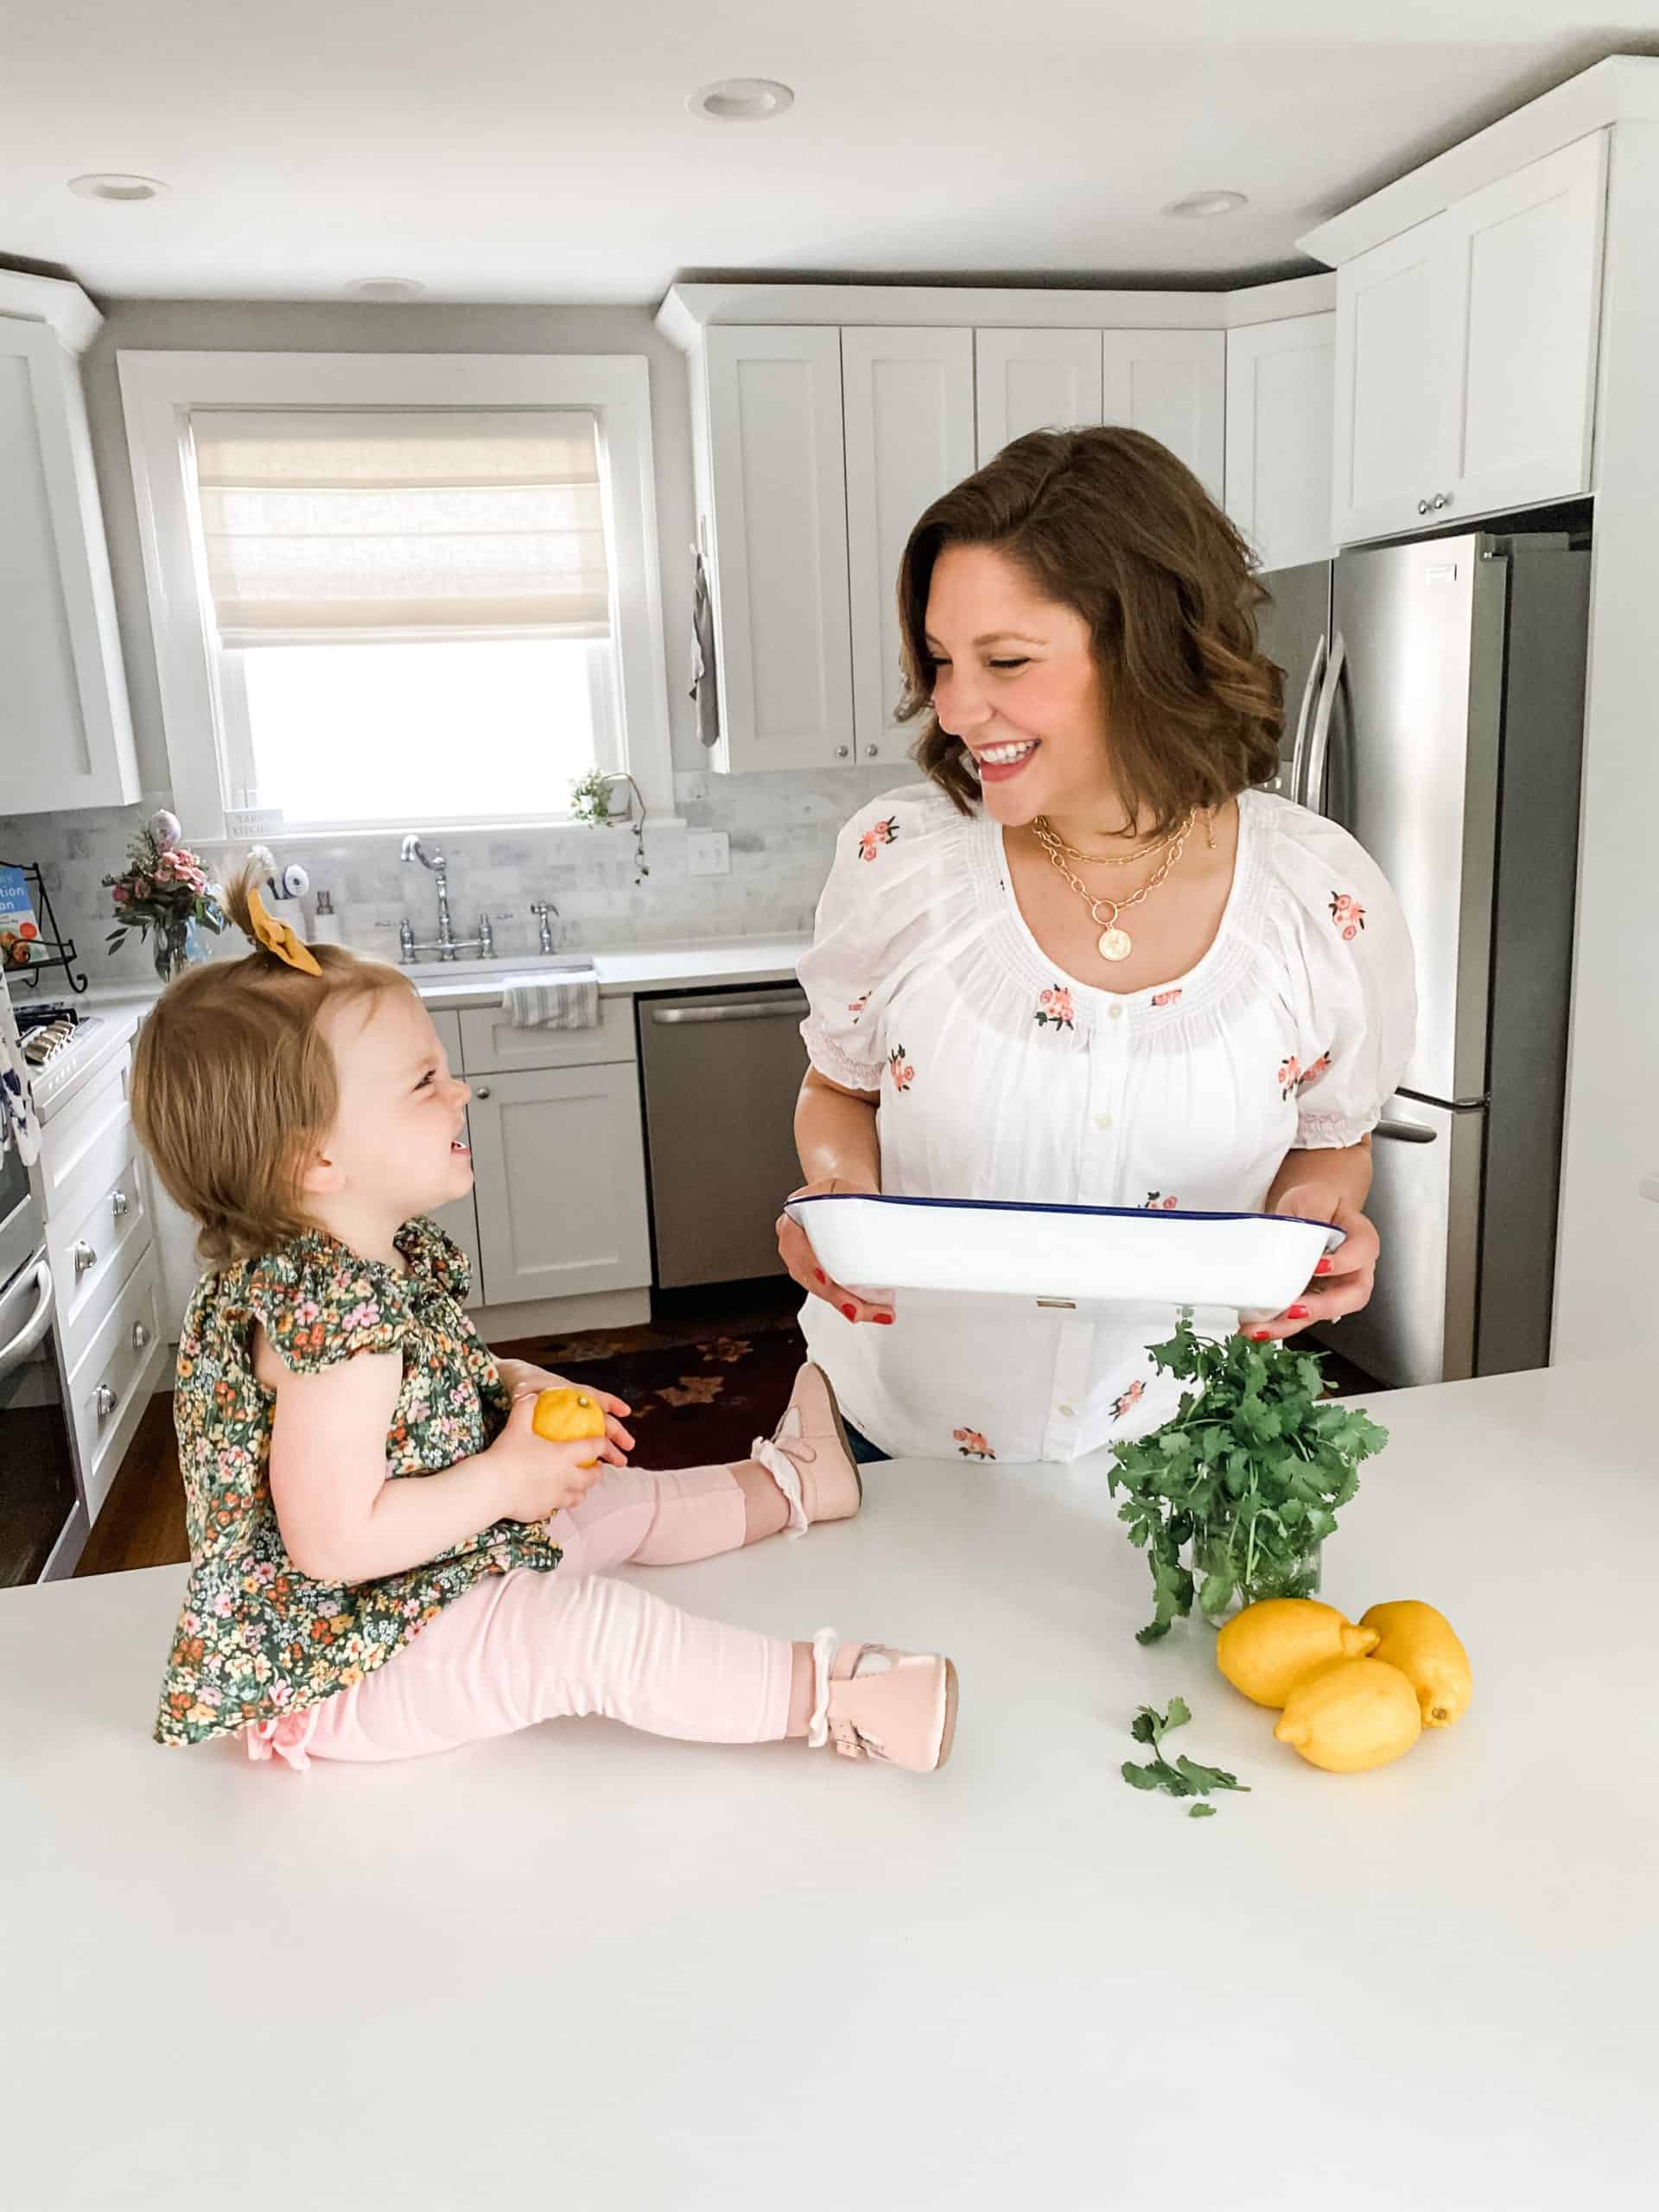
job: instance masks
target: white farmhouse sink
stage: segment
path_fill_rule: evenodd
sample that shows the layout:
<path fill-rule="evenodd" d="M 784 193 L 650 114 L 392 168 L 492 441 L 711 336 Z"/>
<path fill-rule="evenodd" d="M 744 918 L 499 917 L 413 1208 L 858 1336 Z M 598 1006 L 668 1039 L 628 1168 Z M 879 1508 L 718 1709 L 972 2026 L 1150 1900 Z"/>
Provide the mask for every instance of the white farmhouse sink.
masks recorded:
<path fill-rule="evenodd" d="M 444 983 L 479 985 L 503 982 L 510 974 L 582 975 L 594 974 L 595 966 L 593 956 L 585 954 L 497 956 L 490 960 L 464 959 L 448 962 L 429 958 L 398 966 L 418 988 Z"/>

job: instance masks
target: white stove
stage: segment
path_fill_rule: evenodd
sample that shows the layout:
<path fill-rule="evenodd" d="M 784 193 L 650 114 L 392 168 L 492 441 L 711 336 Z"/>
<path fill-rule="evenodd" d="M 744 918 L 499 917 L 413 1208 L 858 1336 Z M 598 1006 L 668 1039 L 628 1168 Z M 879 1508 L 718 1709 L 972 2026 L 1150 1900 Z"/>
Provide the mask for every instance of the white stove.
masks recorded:
<path fill-rule="evenodd" d="M 22 1040 L 22 1057 L 30 1071 L 30 1088 L 38 1119 L 43 1126 L 69 1097 L 79 1090 L 130 1033 L 132 1023 L 78 1007 L 66 1008 L 54 1020 L 24 1027 Z M 21 1027 L 33 1009 L 15 999 L 13 1004 Z"/>

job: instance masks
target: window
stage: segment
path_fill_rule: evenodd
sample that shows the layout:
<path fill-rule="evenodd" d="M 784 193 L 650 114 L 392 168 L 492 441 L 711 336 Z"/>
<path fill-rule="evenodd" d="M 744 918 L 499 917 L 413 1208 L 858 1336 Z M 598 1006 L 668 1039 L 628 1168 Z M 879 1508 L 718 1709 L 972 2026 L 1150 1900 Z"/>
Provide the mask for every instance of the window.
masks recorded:
<path fill-rule="evenodd" d="M 121 354 L 120 368 L 142 521 L 175 804 L 194 836 L 233 835 L 243 809 L 280 810 L 283 826 L 307 832 L 555 820 L 569 816 L 571 783 L 595 767 L 632 773 L 656 819 L 673 816 L 657 572 L 645 362 L 614 357 L 417 357 Z"/>

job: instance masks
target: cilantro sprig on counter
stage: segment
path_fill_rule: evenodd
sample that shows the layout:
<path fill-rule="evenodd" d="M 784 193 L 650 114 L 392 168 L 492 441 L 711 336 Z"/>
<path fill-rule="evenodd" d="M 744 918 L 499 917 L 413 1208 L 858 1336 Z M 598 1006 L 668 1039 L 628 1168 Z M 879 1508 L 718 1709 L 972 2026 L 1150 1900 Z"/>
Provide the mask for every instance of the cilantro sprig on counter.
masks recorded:
<path fill-rule="evenodd" d="M 1322 1402 L 1323 1376 L 1318 1357 L 1275 1341 L 1257 1344 L 1241 1335 L 1221 1342 L 1198 1338 L 1185 1317 L 1173 1337 L 1150 1353 L 1159 1368 L 1194 1386 L 1182 1394 L 1178 1414 L 1158 1431 L 1119 1447 L 1107 1477 L 1110 1491 L 1128 1493 L 1118 1511 L 1132 1542 L 1147 1553 L 1154 1593 L 1154 1618 L 1137 1635 L 1143 1645 L 1161 1637 L 1197 1604 L 1208 1618 L 1222 1616 L 1237 1594 L 1247 1605 L 1263 1596 L 1304 1596 L 1314 1591 L 1313 1554 L 1357 1490 L 1357 1464 L 1386 1445 L 1388 1433 L 1357 1409 Z"/>
<path fill-rule="evenodd" d="M 1191 1721 L 1190 1709 L 1180 1697 L 1174 1695 L 1162 1715 L 1149 1705 L 1139 1707 L 1130 1730 L 1136 1741 L 1153 1747 L 1154 1758 L 1143 1764 L 1125 1760 L 1121 1769 L 1124 1781 L 1137 1789 L 1164 1792 L 1173 1797 L 1205 1799 L 1215 1791 L 1250 1792 L 1229 1771 L 1203 1764 L 1182 1754 L 1173 1764 L 1163 1756 L 1162 1741 L 1166 1733 Z M 1213 1817 L 1216 1808 L 1207 1803 L 1196 1803 L 1190 1808 L 1190 1818 Z"/>

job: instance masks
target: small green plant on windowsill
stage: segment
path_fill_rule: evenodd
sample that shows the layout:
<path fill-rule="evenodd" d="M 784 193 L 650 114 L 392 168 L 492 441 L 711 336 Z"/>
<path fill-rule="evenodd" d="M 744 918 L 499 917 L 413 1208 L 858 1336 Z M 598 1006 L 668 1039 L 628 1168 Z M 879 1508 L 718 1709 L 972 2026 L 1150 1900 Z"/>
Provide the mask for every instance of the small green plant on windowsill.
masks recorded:
<path fill-rule="evenodd" d="M 1388 1433 L 1357 1409 L 1321 1401 L 1323 1374 L 1318 1357 L 1277 1341 L 1256 1343 L 1239 1334 L 1224 1342 L 1198 1338 L 1185 1313 L 1173 1338 L 1150 1351 L 1156 1365 L 1194 1387 L 1183 1392 L 1177 1414 L 1160 1429 L 1119 1448 L 1108 1478 L 1109 1490 L 1128 1492 L 1118 1511 L 1133 1543 L 1147 1552 L 1154 1589 L 1154 1618 L 1136 1637 L 1147 1644 L 1167 1634 L 1175 1619 L 1190 1617 L 1195 1598 L 1201 1615 L 1216 1626 L 1232 1611 L 1266 1597 L 1310 1596 L 1318 1591 L 1319 1548 L 1358 1489 L 1357 1463 L 1384 1447 Z"/>
<path fill-rule="evenodd" d="M 645 856 L 643 842 L 646 816 L 645 799 L 632 777 L 626 772 L 602 772 L 596 769 L 571 785 L 572 813 L 575 820 L 596 827 L 613 826 L 610 797 L 613 785 L 626 785 L 638 810 L 633 816 L 635 887 L 651 874 Z"/>

